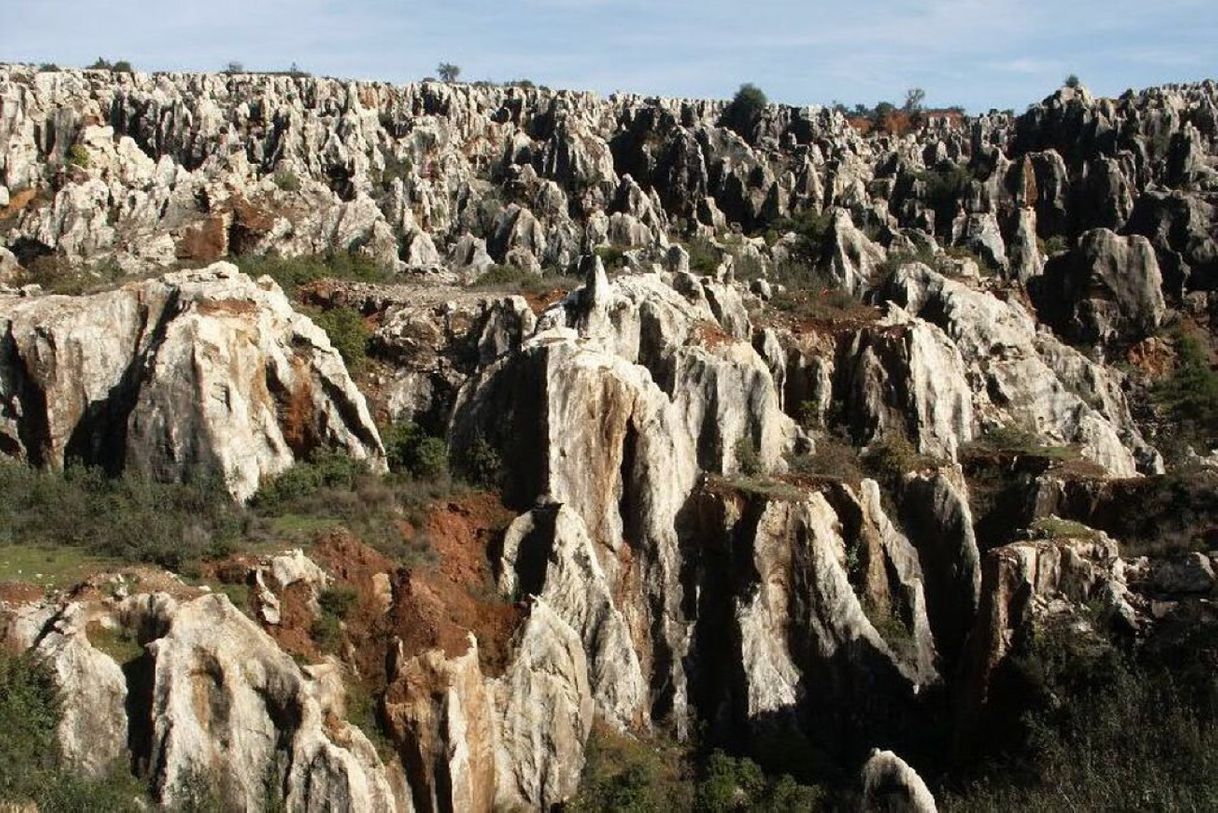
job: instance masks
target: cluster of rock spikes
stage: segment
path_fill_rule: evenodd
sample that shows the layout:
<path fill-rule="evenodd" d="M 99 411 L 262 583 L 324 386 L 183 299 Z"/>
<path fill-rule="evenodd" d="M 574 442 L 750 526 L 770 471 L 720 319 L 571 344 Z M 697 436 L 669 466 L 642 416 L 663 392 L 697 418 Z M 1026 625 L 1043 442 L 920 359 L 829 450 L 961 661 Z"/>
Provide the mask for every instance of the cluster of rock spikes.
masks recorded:
<path fill-rule="evenodd" d="M 172 809 L 200 772 L 220 777 L 225 798 L 243 810 L 262 806 L 269 775 L 291 810 L 471 810 L 552 808 L 575 796 L 594 723 L 631 736 L 703 737 L 758 755 L 775 745 L 824 754 L 856 776 L 862 805 L 933 811 L 934 799 L 911 765 L 928 714 L 948 719 L 955 749 L 968 749 L 986 723 L 992 683 L 1026 630 L 1054 619 L 1088 617 L 1142 639 L 1183 620 L 1216 585 L 1209 555 L 1156 559 L 1123 555 L 1121 510 L 1169 467 L 1141 397 L 1171 349 L 1162 329 L 1184 317 L 1207 330 L 1218 278 L 1218 85 L 1166 86 L 1107 100 L 1067 87 L 1022 114 L 927 120 L 906 136 L 859 132 L 832 110 L 770 107 L 749 127 L 725 128 L 723 103 L 433 83 L 399 86 L 296 76 L 49 72 L 5 64 L 0 80 L 0 451 L 37 467 L 62 468 L 70 459 L 174 482 L 202 469 L 217 473 L 237 502 L 318 449 L 339 450 L 382 472 L 388 463 L 380 426 L 408 421 L 442 430 L 454 459 L 489 444 L 503 463 L 498 531 L 468 534 L 509 620 L 498 641 L 454 620 L 429 578 L 350 539 L 230 562 L 253 589 L 249 608 L 172 576 L 97 575 L 71 592 L 0 600 L 0 644 L 43 657 L 63 695 L 61 750 L 85 774 L 122 761 L 149 777 L 156 802 Z M 385 271 L 387 282 L 324 281 L 289 297 L 272 278 L 246 275 L 230 259 L 360 253 Z M 353 586 L 361 609 L 337 655 L 302 664 L 287 651 L 290 626 L 318 616 L 326 589 Z M 372 367 L 353 371 L 301 304 L 355 309 L 371 328 Z M 374 681 L 383 744 L 349 722 L 351 675 Z M 68 268 L 109 278 L 108 290 L 66 297 L 40 288 L 40 273 Z M 99 629 L 133 637 L 143 654 L 123 665 L 96 644 Z M 487 284 L 498 277 L 537 281 L 524 293 Z M 1027 449 L 993 443 L 1017 434 Z"/>

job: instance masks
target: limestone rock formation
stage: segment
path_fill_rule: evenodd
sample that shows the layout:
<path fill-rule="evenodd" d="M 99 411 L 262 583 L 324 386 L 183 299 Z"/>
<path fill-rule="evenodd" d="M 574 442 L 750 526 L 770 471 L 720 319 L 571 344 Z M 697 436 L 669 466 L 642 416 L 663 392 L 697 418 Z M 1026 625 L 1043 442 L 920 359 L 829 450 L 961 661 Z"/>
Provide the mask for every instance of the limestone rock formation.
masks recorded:
<path fill-rule="evenodd" d="M 298 457 L 317 447 L 338 447 L 378 468 L 384 465 L 380 439 L 365 402 L 323 330 L 293 309 L 273 281 L 252 281 L 225 262 L 203 270 L 178 272 L 87 297 L 50 296 L 8 299 L 0 303 L 0 432 L 6 452 L 38 465 L 61 467 L 74 460 L 114 470 L 130 469 L 169 481 L 216 472 L 238 500 L 252 496 L 262 478 L 285 470 Z"/>
<path fill-rule="evenodd" d="M 869 811 L 886 811 L 890 813 L 934 813 L 937 809 L 934 798 L 919 775 L 902 760 L 891 751 L 881 751 L 876 748 L 862 769 L 863 792 L 862 809 Z"/>

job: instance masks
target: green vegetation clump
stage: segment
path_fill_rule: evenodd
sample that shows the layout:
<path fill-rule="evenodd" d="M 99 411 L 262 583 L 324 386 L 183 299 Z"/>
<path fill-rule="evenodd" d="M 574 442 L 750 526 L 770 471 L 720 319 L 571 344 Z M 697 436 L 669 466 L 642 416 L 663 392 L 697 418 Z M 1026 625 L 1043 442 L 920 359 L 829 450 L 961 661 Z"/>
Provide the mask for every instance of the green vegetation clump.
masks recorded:
<path fill-rule="evenodd" d="M 851 484 L 858 484 L 866 475 L 857 449 L 846 440 L 831 434 L 826 434 L 816 438 L 815 451 L 811 454 L 792 456 L 788 461 L 792 473 L 832 478 Z"/>
<path fill-rule="evenodd" d="M 473 288 L 497 291 L 505 291 L 523 294 L 538 294 L 545 293 L 558 289 L 570 290 L 583 284 L 582 280 L 567 276 L 558 271 L 547 269 L 540 274 L 511 265 L 493 265 L 481 274 L 472 284 Z"/>
<path fill-rule="evenodd" d="M 1049 257 L 1059 254 L 1069 249 L 1069 242 L 1064 235 L 1054 235 L 1048 238 L 1038 240 L 1039 248 L 1042 254 Z"/>
<path fill-rule="evenodd" d="M 589 741 L 579 793 L 564 808 L 573 813 L 613 810 L 633 812 L 679 810 L 713 813 L 740 811 L 804 813 L 825 808 L 828 800 L 820 787 L 799 784 L 788 775 L 767 775 L 752 759 L 732 757 L 719 749 L 699 757 L 694 747 L 679 745 L 662 737 L 642 739 L 619 733 L 602 724 L 597 724 Z"/>
<path fill-rule="evenodd" d="M 496 487 L 502 482 L 504 475 L 504 467 L 501 452 L 484 435 L 478 433 L 455 461 L 456 467 L 463 477 L 473 484 L 490 488 Z"/>
<path fill-rule="evenodd" d="M 1072 520 L 1059 518 L 1055 516 L 1037 518 L 1028 529 L 1038 538 L 1053 539 L 1078 539 L 1093 540 L 1098 538 L 1098 533 L 1084 524 Z"/>
<path fill-rule="evenodd" d="M 103 58 L 99 57 L 95 62 L 86 67 L 90 70 L 106 70 L 115 73 L 132 73 L 134 69 L 131 63 L 126 60 L 119 60 L 112 63 Z"/>
<path fill-rule="evenodd" d="M 310 314 L 313 321 L 325 331 L 331 343 L 349 366 L 357 368 L 366 361 L 368 345 L 372 334 L 359 313 L 353 309 L 346 306 L 314 311 Z"/>
<path fill-rule="evenodd" d="M 323 652 L 333 653 L 337 651 L 341 643 L 342 625 L 357 602 L 358 594 L 354 589 L 348 586 L 339 585 L 323 591 L 318 598 L 320 613 L 314 620 L 310 629 L 310 634 L 314 641 Z"/>
<path fill-rule="evenodd" d="M 945 226 L 949 224 L 954 216 L 959 202 L 967 192 L 973 177 L 967 166 L 946 163 L 938 167 L 920 172 L 917 177 L 924 185 L 923 199 L 936 212 L 936 223 Z"/>
<path fill-rule="evenodd" d="M 80 295 L 110 288 L 124 279 L 125 273 L 117 263 L 105 261 L 86 265 L 77 265 L 62 257 L 55 255 L 45 255 L 39 257 L 29 264 L 27 271 L 18 278 L 18 285 L 37 284 L 50 293 L 69 295 Z"/>
<path fill-rule="evenodd" d="M 422 523 L 427 509 L 434 501 L 466 492 L 466 487 L 445 476 L 432 479 L 413 479 L 399 475 L 381 476 L 370 471 L 366 463 L 337 453 L 320 453 L 265 481 L 250 503 L 252 513 L 250 537 L 254 541 L 267 535 L 280 540 L 294 532 L 310 539 L 318 533 L 340 527 L 345 528 L 365 543 L 403 564 L 417 564 L 429 561 L 432 554 L 424 539 L 403 537 L 402 522 L 417 526 Z"/>
<path fill-rule="evenodd" d="M 125 561 L 152 562 L 175 570 L 191 560 L 228 553 L 242 531 L 242 514 L 217 478 L 200 478 L 184 484 L 160 483 L 132 474 L 111 478 L 99 469 L 71 465 L 65 472 L 40 471 L 13 460 L 0 460 L 0 543 L 75 548 Z"/>
<path fill-rule="evenodd" d="M 281 191 L 290 192 L 298 192 L 301 188 L 301 182 L 298 176 L 293 172 L 289 170 L 279 170 L 274 173 L 273 178 L 274 183 Z"/>
<path fill-rule="evenodd" d="M 1174 372 L 1154 388 L 1153 395 L 1157 407 L 1170 421 L 1170 429 L 1167 433 L 1168 447 L 1188 444 L 1204 455 L 1218 442 L 1218 375 L 1211 362 L 1211 354 L 1196 331 L 1178 328 L 1173 335 L 1176 358 Z"/>
<path fill-rule="evenodd" d="M 13 655 L 0 648 L 0 762 L 0 807 L 33 803 L 44 813 L 65 813 L 91 810 L 118 811 L 138 811 L 147 807 L 147 789 L 119 764 L 98 780 L 84 779 L 65 764 L 59 749 L 56 730 L 62 717 L 60 697 L 49 669 L 29 654 Z"/>
<path fill-rule="evenodd" d="M 1070 810 L 1218 810 L 1218 683 L 1211 665 L 1217 652 L 1212 633 L 1198 627 L 1165 651 L 1134 658 L 1100 634 L 1081 632 L 1069 621 L 1043 623 L 1012 661 L 1005 682 L 1027 699 L 1016 721 L 999 729 L 1018 740 L 1003 743 L 1007 756 L 992 764 L 983 777 L 940 796 L 944 811 Z"/>
<path fill-rule="evenodd" d="M 73 144 L 68 148 L 66 159 L 69 164 L 86 169 L 90 164 L 90 159 L 88 151 L 82 144 Z"/>
<path fill-rule="evenodd" d="M 404 422 L 395 425 L 382 432 L 382 439 L 386 449 L 388 463 L 392 471 L 405 472 L 417 478 L 424 479 L 442 478 L 448 474 L 448 446 L 444 439 L 427 435 L 416 423 Z"/>
<path fill-rule="evenodd" d="M 1079 450 L 1070 446 L 1051 446 L 1042 442 L 1036 432 L 1026 427 L 1014 424 L 989 427 L 981 435 L 968 444 L 966 450 L 972 453 L 1039 457 L 1060 461 L 1073 461 L 1079 458 Z"/>
<path fill-rule="evenodd" d="M 769 102 L 767 96 L 761 89 L 749 82 L 740 86 L 732 101 L 724 111 L 720 124 L 733 130 L 743 138 L 749 139 Z"/>
<path fill-rule="evenodd" d="M 275 255 L 245 256 L 238 259 L 237 263 L 241 271 L 254 278 L 264 275 L 270 276 L 284 291 L 289 297 L 296 298 L 299 288 L 318 281 L 328 279 L 373 283 L 391 282 L 393 273 L 365 254 L 336 252 L 325 256 L 281 257 Z"/>
<path fill-rule="evenodd" d="M 744 434 L 738 440 L 734 449 L 738 469 L 743 474 L 750 477 L 760 475 L 764 469 L 758 450 L 750 434 Z"/>

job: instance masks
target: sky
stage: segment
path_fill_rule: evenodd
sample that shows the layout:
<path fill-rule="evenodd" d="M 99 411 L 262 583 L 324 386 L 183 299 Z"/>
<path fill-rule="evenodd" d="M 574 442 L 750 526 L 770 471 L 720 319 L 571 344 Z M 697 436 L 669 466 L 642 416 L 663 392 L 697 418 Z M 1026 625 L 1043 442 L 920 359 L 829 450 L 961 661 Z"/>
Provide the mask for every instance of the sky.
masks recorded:
<path fill-rule="evenodd" d="M 218 70 L 233 60 L 250 69 L 283 69 L 294 63 L 318 75 L 406 82 L 432 75 L 441 60 L 461 65 L 463 81 L 527 79 L 550 87 L 727 99 L 743 81 L 759 85 L 773 101 L 796 104 L 901 102 L 908 87 L 924 88 L 928 107 L 962 105 L 972 112 L 1010 108 L 1019 110 L 1051 93 L 1072 72 L 1095 93 L 1114 96 L 1131 87 L 1218 77 L 1218 0 L 735 0 L 279 0 L 0 0 L 0 60 L 83 66 L 98 57 L 129 60 L 141 70 Z"/>

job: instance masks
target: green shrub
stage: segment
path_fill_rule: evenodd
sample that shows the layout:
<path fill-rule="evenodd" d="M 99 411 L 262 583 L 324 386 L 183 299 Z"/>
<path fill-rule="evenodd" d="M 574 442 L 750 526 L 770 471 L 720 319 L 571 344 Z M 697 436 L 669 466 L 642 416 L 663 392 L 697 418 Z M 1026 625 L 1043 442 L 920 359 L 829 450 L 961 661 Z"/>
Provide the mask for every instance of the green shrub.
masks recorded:
<path fill-rule="evenodd" d="M 832 435 L 824 435 L 816 439 L 815 450 L 813 454 L 796 456 L 789 459 L 790 468 L 795 473 L 834 478 L 847 483 L 859 483 L 865 476 L 862 468 L 858 450 L 845 440 Z"/>
<path fill-rule="evenodd" d="M 310 460 L 297 463 L 290 468 L 264 482 L 251 501 L 251 505 L 265 512 L 289 507 L 294 503 L 313 497 L 324 489 L 354 490 L 360 477 L 369 474 L 367 463 L 339 453 L 319 453 Z"/>
<path fill-rule="evenodd" d="M 1046 239 L 1038 240 L 1040 250 L 1043 255 L 1048 256 L 1053 256 L 1061 253 L 1069 249 L 1069 243 L 1067 239 L 1064 235 L 1054 235 Z"/>
<path fill-rule="evenodd" d="M 78 547 L 126 561 L 152 562 L 175 569 L 190 561 L 230 551 L 242 529 L 242 511 L 232 501 L 223 484 L 216 478 L 202 477 L 183 484 L 157 483 L 133 474 L 111 478 L 99 469 L 71 466 L 65 471 L 38 471 L 16 461 L 0 460 L 0 542 Z"/>
<path fill-rule="evenodd" d="M 250 504 L 254 514 L 250 532 L 251 541 L 267 538 L 280 542 L 288 532 L 306 535 L 306 542 L 319 533 L 342 527 L 390 558 L 405 564 L 421 564 L 430 561 L 433 555 L 424 538 L 404 538 L 402 526 L 404 521 L 416 527 L 421 525 L 432 502 L 464 493 L 464 488 L 446 478 L 424 481 L 408 479 L 393 475 L 387 477 L 371 473 L 364 462 L 336 454 L 322 454 L 309 461 L 300 462 L 280 475 L 265 482 Z"/>
<path fill-rule="evenodd" d="M 578 793 L 566 806 L 573 813 L 598 813 L 602 811 L 620 811 L 634 813 L 644 813 L 648 811 L 691 810 L 694 799 L 694 789 L 685 751 L 674 744 L 658 739 L 647 741 L 617 732 L 600 723 L 594 727 L 586 749 L 584 766 Z"/>
<path fill-rule="evenodd" d="M 471 483 L 490 488 L 498 487 L 501 483 L 504 473 L 502 457 L 498 449 L 482 434 L 478 433 L 460 456 L 458 468 L 461 474 Z"/>
<path fill-rule="evenodd" d="M 345 280 L 374 283 L 390 282 L 394 275 L 368 256 L 358 253 L 345 253 L 339 252 L 323 256 L 281 257 L 275 255 L 245 256 L 238 259 L 237 264 L 243 272 L 255 279 L 263 275 L 268 275 L 282 288 L 289 297 L 295 297 L 300 287 L 325 279 Z"/>
<path fill-rule="evenodd" d="M 44 255 L 31 262 L 26 272 L 18 278 L 19 284 L 38 284 L 49 292 L 59 294 L 78 295 L 111 288 L 124 279 L 125 273 L 117 263 L 110 261 L 95 262 L 89 265 L 78 265 L 58 255 Z"/>
<path fill-rule="evenodd" d="M 783 811 L 794 813 L 814 810 L 822 801 L 822 794 L 819 788 L 797 784 L 790 776 L 768 777 L 757 764 L 748 758 L 734 758 L 716 749 L 707 760 L 695 791 L 696 811 L 752 811 L 769 813 Z"/>
<path fill-rule="evenodd" d="M 118 765 L 97 781 L 78 777 L 62 763 L 56 730 L 61 720 L 60 698 L 49 668 L 37 662 L 30 654 L 14 655 L 0 648 L 0 756 L 0 805 L 33 802 L 45 813 L 98 810 L 111 811 L 134 811 L 143 809 L 147 789 Z"/>
<path fill-rule="evenodd" d="M 322 651 L 330 653 L 337 651 L 341 643 L 343 623 L 359 600 L 356 590 L 346 585 L 337 585 L 323 591 L 318 597 L 318 602 L 321 612 L 314 620 L 310 628 L 310 635 Z"/>
<path fill-rule="evenodd" d="M 274 183 L 281 191 L 290 192 L 298 192 L 301 188 L 301 182 L 298 176 L 293 172 L 289 170 L 279 170 L 274 173 L 273 178 Z"/>
<path fill-rule="evenodd" d="M 712 274 L 717 270 L 723 259 L 722 251 L 710 240 L 704 237 L 696 237 L 685 244 L 685 248 L 690 258 L 690 270 L 700 274 Z"/>
<path fill-rule="evenodd" d="M 746 433 L 737 440 L 734 450 L 739 472 L 747 476 L 755 476 L 761 474 L 764 468 L 759 453 L 751 435 Z"/>
<path fill-rule="evenodd" d="M 606 268 L 610 270 L 624 266 L 626 260 L 624 250 L 619 247 L 610 245 L 595 247 L 594 252 L 602 261 Z"/>
<path fill-rule="evenodd" d="M 1010 455 L 1047 458 L 1057 460 L 1076 460 L 1079 456 L 1078 450 L 1069 446 L 1050 446 L 1043 443 L 1035 431 L 1018 423 L 988 427 L 981 434 L 967 445 L 967 451 L 988 454 Z"/>
<path fill-rule="evenodd" d="M 90 159 L 88 150 L 81 144 L 72 144 L 67 151 L 67 162 L 72 165 L 83 168 L 87 168 L 90 164 Z"/>
<path fill-rule="evenodd" d="M 358 600 L 358 592 L 353 588 L 346 585 L 337 585 L 323 591 L 318 597 L 318 603 L 323 613 L 328 613 L 345 620 Z"/>
<path fill-rule="evenodd" d="M 769 102 L 767 96 L 761 89 L 750 83 L 746 83 L 741 86 L 723 114 L 720 124 L 733 130 L 743 138 L 749 139 Z"/>
<path fill-rule="evenodd" d="M 325 331 L 331 343 L 350 367 L 357 367 L 366 361 L 368 344 L 372 334 L 359 313 L 351 308 L 343 306 L 312 313 L 311 320 Z"/>
<path fill-rule="evenodd" d="M 529 271 L 513 265 L 493 265 L 485 271 L 475 280 L 474 285 L 479 287 L 486 286 L 504 287 L 520 285 L 528 278 L 536 275 Z"/>
<path fill-rule="evenodd" d="M 1218 729 L 1214 715 L 1218 705 L 1218 686 L 1212 668 L 1213 642 L 1186 638 L 1155 658 L 1131 658 L 1093 634 L 1081 633 L 1071 623 L 1050 623 L 1035 631 L 1027 647 L 1013 658 L 1015 675 L 1025 694 L 1027 709 L 1019 726 L 1021 745 L 991 767 L 985 777 L 942 797 L 944 811 L 1063 810 L 1218 810 Z"/>
<path fill-rule="evenodd" d="M 1153 398 L 1160 411 L 1170 419 L 1168 435 L 1169 445 L 1178 446 L 1188 444 L 1204 454 L 1218 442 L 1218 375 L 1212 367 L 1210 352 L 1197 332 L 1180 328 L 1172 336 L 1176 354 L 1175 368 L 1171 374 L 1153 389 Z"/>
<path fill-rule="evenodd" d="M 381 433 L 386 450 L 389 466 L 392 471 L 406 472 L 419 479 L 442 479 L 448 475 L 448 445 L 444 439 L 430 436 L 414 423 L 405 422 L 396 424 Z"/>

